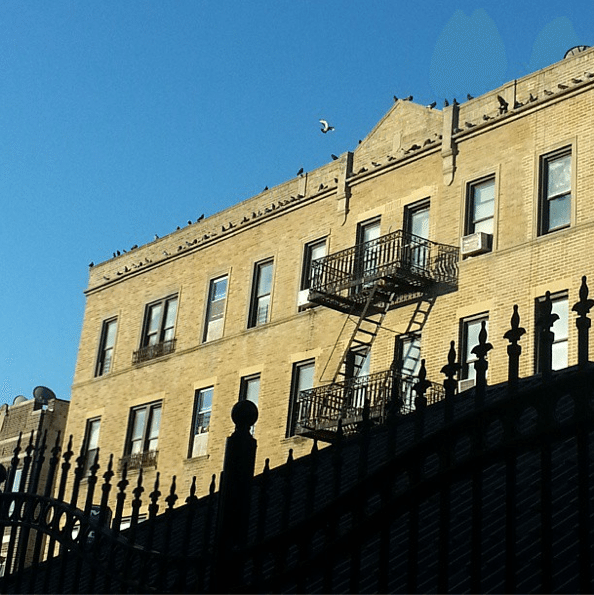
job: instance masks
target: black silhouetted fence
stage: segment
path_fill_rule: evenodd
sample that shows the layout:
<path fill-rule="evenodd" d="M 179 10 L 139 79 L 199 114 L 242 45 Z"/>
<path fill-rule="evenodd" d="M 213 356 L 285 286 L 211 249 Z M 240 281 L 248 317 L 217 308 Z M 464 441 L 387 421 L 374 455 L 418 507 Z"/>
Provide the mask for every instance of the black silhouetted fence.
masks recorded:
<path fill-rule="evenodd" d="M 487 354 L 491 348 L 484 325 L 474 351 L 477 384 L 471 396 L 455 394 L 458 365 L 453 342 L 443 369 L 445 399 L 427 407 L 425 369 L 419 372 L 414 413 L 403 416 L 394 401 L 383 426 L 374 425 L 367 409 L 357 435 L 320 450 L 314 440 L 311 454 L 272 470 L 267 466 L 253 478 L 256 443 L 249 430 L 258 412 L 250 401 L 237 403 L 232 414 L 237 428 L 228 441 L 219 492 L 213 479 L 209 496 L 197 499 L 194 486 L 180 506 L 175 477 L 163 497 L 159 474 L 147 498 L 141 470 L 131 487 L 125 469 L 116 484 L 112 457 L 101 477 L 98 457 L 85 478 L 83 454 L 74 461 L 71 441 L 61 455 L 56 445 L 49 454 L 43 436 L 17 447 L 0 500 L 0 528 L 7 543 L 6 573 L 0 584 L 5 592 L 592 592 L 593 528 L 594 367 L 588 361 L 589 310 L 592 306 L 584 277 L 577 305 L 578 366 L 553 373 L 550 356 L 541 356 L 541 375 L 521 380 L 518 376 L 522 330 L 516 306 L 508 333 L 509 383 L 486 387 Z M 551 349 L 547 334 L 553 322 L 545 305 L 540 323 L 544 349 Z M 126 497 L 132 510 L 129 528 L 120 531 Z M 41 465 L 49 465 L 45 486 L 39 484 Z M 74 475 L 72 492 L 66 496 L 67 477 Z M 141 513 L 148 501 L 148 519 L 140 524 Z M 113 512 L 107 506 L 113 491 L 116 503 Z M 18 469 L 22 469 L 18 487 L 13 483 Z"/>

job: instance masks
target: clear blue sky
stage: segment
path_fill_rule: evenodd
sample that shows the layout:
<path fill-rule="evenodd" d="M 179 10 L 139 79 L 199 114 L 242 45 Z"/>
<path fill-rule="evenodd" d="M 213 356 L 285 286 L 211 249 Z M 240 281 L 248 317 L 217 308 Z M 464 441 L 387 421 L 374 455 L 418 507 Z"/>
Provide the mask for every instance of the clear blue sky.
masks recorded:
<path fill-rule="evenodd" d="M 521 3 L 426 2 L 309 0 L 232 2 L 189 0 L 107 0 L 100 2 L 3 0 L 0 4 L 0 182 L 1 220 L 0 401 L 11 403 L 18 393 L 30 397 L 35 385 L 48 385 L 61 398 L 69 398 L 83 316 L 88 263 L 105 261 L 115 251 L 151 241 L 155 233 L 163 236 L 204 212 L 207 216 L 294 176 L 299 168 L 312 169 L 330 160 L 330 154 L 352 150 L 391 106 L 394 96 L 409 96 L 421 104 L 475 95 L 561 59 L 570 46 L 592 44 L 593 1 Z M 337 129 L 331 134 L 320 134 L 318 119 L 327 118 Z"/>

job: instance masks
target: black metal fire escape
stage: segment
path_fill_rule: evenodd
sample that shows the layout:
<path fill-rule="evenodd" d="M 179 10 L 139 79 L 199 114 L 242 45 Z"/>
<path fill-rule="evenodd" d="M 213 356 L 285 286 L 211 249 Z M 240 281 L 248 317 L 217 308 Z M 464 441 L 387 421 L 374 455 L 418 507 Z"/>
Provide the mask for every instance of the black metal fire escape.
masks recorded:
<path fill-rule="evenodd" d="M 326 306 L 355 318 L 355 323 L 330 383 L 301 393 L 300 397 L 297 430 L 299 434 L 330 441 L 335 437 L 339 418 L 344 428 L 354 428 L 362 418 L 363 405 L 367 401 L 373 418 L 383 419 L 389 395 L 393 394 L 394 382 L 402 384 L 405 392 L 411 393 L 412 378 L 400 376 L 393 366 L 389 370 L 365 376 L 359 375 L 365 358 L 369 353 L 387 313 L 391 308 L 416 300 L 417 306 L 409 325 L 411 333 L 426 320 L 438 290 L 454 289 L 457 285 L 458 248 L 436 243 L 403 231 L 399 230 L 374 240 L 360 244 L 312 262 L 309 301 Z"/>

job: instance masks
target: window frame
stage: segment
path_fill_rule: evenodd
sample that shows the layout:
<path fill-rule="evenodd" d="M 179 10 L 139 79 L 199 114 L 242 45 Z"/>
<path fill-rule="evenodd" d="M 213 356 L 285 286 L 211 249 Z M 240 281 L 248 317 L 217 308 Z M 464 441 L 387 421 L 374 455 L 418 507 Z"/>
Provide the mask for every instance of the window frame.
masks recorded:
<path fill-rule="evenodd" d="M 478 340 L 478 332 L 480 332 L 480 327 L 483 320 L 487 321 L 487 331 L 489 323 L 489 312 L 486 311 L 460 319 L 460 338 L 459 342 L 460 348 L 460 365 L 459 380 L 466 380 L 475 379 L 475 372 L 473 364 L 478 358 L 471 353 L 472 349 L 479 343 L 469 345 L 468 341 L 469 337 L 469 325 L 478 323 L 479 330 L 477 333 L 477 342 Z"/>
<path fill-rule="evenodd" d="M 145 307 L 145 311 L 141 338 L 140 347 L 142 348 L 161 344 L 175 340 L 175 334 L 177 319 L 179 308 L 179 294 L 175 293 L 163 298 L 149 303 Z M 150 343 L 150 338 L 154 333 L 149 333 L 152 309 L 160 305 L 162 306 L 156 333 L 157 335 L 157 341 L 154 343 Z M 170 304 L 175 300 L 176 309 L 172 326 L 165 326 L 168 318 Z M 172 328 L 173 335 L 170 339 L 166 339 L 166 332 Z"/>
<path fill-rule="evenodd" d="M 327 236 L 325 236 L 315 240 L 305 243 L 303 250 L 303 258 L 300 285 L 300 291 L 307 290 L 311 287 L 311 267 L 313 261 L 327 256 Z M 319 248 L 323 246 L 324 255 L 316 258 L 312 258 L 313 253 L 316 248 Z"/>
<path fill-rule="evenodd" d="M 295 435 L 296 424 L 299 417 L 300 405 L 299 395 L 302 390 L 307 390 L 314 387 L 315 375 L 315 358 L 308 359 L 293 363 L 292 368 L 291 383 L 286 433 L 284 437 L 289 438 Z M 303 388 L 301 381 L 302 374 L 305 369 L 312 369 L 311 387 Z"/>
<path fill-rule="evenodd" d="M 270 315 L 272 299 L 272 294 L 274 282 L 274 258 L 270 257 L 254 264 L 252 279 L 252 287 L 248 320 L 248 328 L 254 328 L 266 325 L 270 322 Z M 260 286 L 261 282 L 263 268 L 271 266 L 270 279 L 270 284 L 269 291 L 263 291 Z M 259 313 L 260 311 L 260 305 L 267 297 L 268 303 L 266 309 L 266 317 L 264 321 L 260 321 Z"/>
<path fill-rule="evenodd" d="M 162 415 L 162 400 L 159 400 L 130 408 L 128 423 L 128 427 L 125 445 L 124 456 L 142 455 L 151 452 L 158 452 L 158 444 Z M 139 439 L 133 438 L 136 416 L 140 411 L 145 411 L 146 415 L 143 424 L 142 433 Z M 156 437 L 151 437 L 155 410 L 159 410 L 159 420 Z M 132 452 L 133 448 L 133 443 L 137 441 L 140 442 L 142 449 L 137 452 Z M 150 443 L 152 439 L 157 439 L 157 447 L 150 449 Z"/>
<path fill-rule="evenodd" d="M 101 416 L 91 418 L 87 419 L 85 427 L 84 443 L 84 467 L 83 476 L 86 476 L 90 475 L 90 468 L 94 462 L 96 454 L 99 450 L 99 437 L 101 429 Z M 91 428 L 95 423 L 97 426 L 96 437 L 92 444 L 93 434 Z"/>
<path fill-rule="evenodd" d="M 544 236 L 571 227 L 572 223 L 574 178 L 574 154 L 572 145 L 565 145 L 565 146 L 540 156 L 539 161 L 538 216 L 538 236 Z M 569 190 L 548 196 L 549 165 L 554 162 L 565 157 L 569 157 Z M 550 221 L 551 203 L 556 200 L 562 200 L 567 197 L 569 201 L 567 221 L 553 228 L 550 227 Z"/>
<path fill-rule="evenodd" d="M 113 363 L 117 331 L 117 326 L 118 318 L 115 316 L 103 321 L 95 370 L 95 378 L 109 374 L 113 367 Z M 113 334 L 113 343 L 110 345 L 106 344 L 109 338 L 109 329 L 112 324 L 116 325 Z M 105 362 L 108 361 L 109 363 L 105 371 Z M 110 357 L 107 359 L 108 351 Z"/>
<path fill-rule="evenodd" d="M 565 325 L 567 329 L 567 334 L 561 338 L 555 337 L 553 344 L 553 354 L 555 349 L 555 345 L 565 344 L 565 366 L 556 368 L 552 367 L 553 371 L 564 369 L 569 366 L 569 328 L 570 318 L 569 295 L 568 290 L 562 290 L 549 295 L 554 308 L 551 312 L 555 313 L 555 304 L 564 301 L 566 302 L 567 317 L 565 321 Z M 536 333 L 535 338 L 534 361 L 534 373 L 537 374 L 541 373 L 540 366 L 540 359 L 541 341 L 540 330 L 536 324 L 541 314 L 542 303 L 544 302 L 546 296 L 540 296 L 535 299 L 535 325 Z M 554 333 L 554 329 L 557 322 L 556 320 L 550 330 Z M 553 363 L 554 355 L 553 355 L 551 363 Z"/>
<path fill-rule="evenodd" d="M 192 420 L 188 458 L 194 458 L 206 454 L 204 451 L 210 430 L 210 421 L 212 418 L 212 405 L 214 394 L 214 385 L 203 387 L 195 390 Z M 208 425 L 205 430 L 203 425 L 200 426 L 201 430 L 199 432 L 197 426 L 201 416 L 203 417 L 208 415 Z M 210 392 L 209 402 L 209 406 L 204 408 L 204 395 Z M 205 443 L 200 443 L 202 441 Z"/>
<path fill-rule="evenodd" d="M 413 234 L 424 239 L 429 239 L 430 205 L 431 207 L 430 198 L 424 198 L 424 199 L 408 204 L 404 206 L 403 226 L 405 233 L 412 234 L 412 224 L 414 215 L 422 211 L 427 211 L 427 216 L 428 220 L 427 225 L 427 233 L 426 237 Z"/>
<path fill-rule="evenodd" d="M 481 177 L 466 184 L 466 198 L 464 235 L 470 235 L 477 232 L 476 227 L 479 224 L 490 219 L 492 223 L 492 228 L 490 232 L 484 232 L 494 237 L 495 233 L 495 222 L 497 194 L 497 185 L 496 174 L 492 173 Z M 492 181 L 493 193 L 493 209 L 492 213 L 489 217 L 485 217 L 478 219 L 475 214 L 475 200 L 477 188 Z M 493 249 L 490 247 L 489 252 Z"/>
<path fill-rule="evenodd" d="M 203 343 L 214 341 L 223 337 L 227 301 L 229 286 L 229 274 L 223 274 L 210 280 L 209 285 L 206 308 L 204 328 L 202 340 Z M 218 300 L 213 299 L 216 295 L 216 283 L 223 280 L 226 281 L 225 293 L 224 297 Z M 211 324 L 216 321 L 221 320 L 220 336 L 209 338 L 209 332 L 211 329 Z M 214 302 L 223 301 L 221 312 L 218 318 L 212 318 L 212 309 Z"/>

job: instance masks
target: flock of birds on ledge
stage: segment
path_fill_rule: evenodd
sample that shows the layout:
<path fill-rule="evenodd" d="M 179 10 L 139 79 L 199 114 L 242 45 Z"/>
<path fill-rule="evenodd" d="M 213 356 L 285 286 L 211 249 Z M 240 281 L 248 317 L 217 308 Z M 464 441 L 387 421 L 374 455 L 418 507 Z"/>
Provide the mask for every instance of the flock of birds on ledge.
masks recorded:
<path fill-rule="evenodd" d="M 251 217 L 244 216 L 239 225 L 246 223 L 296 201 L 305 198 L 301 193 L 284 200 L 274 203 L 262 210 L 252 212 Z M 196 238 L 192 241 L 185 241 L 185 245 L 179 245 L 174 253 L 163 250 L 162 255 L 166 258 L 171 256 L 175 253 L 194 246 L 201 242 L 214 238 L 219 234 L 215 231 L 203 234 L 201 239 Z M 497 107 L 495 115 L 483 114 L 482 119 L 485 122 L 508 113 L 509 104 L 501 95 L 497 95 Z M 406 150 L 401 149 L 401 156 L 405 156 L 431 145 L 442 139 L 442 135 L 435 133 L 433 138 L 426 139 L 422 145 L 414 144 Z M 122 270 L 118 270 L 115 275 L 119 276 L 152 263 L 151 259 L 145 257 L 145 260 L 126 266 Z M 538 101 L 538 97 L 530 93 L 525 102 L 515 101 L 512 109 L 516 110 L 524 106 Z M 571 84 L 576 85 L 583 83 L 585 79 L 594 79 L 594 73 L 585 72 L 582 78 L 571 78 Z M 335 130 L 326 120 L 320 118 L 321 132 L 325 134 Z M 238 226 L 230 221 L 227 226 L 221 225 L 221 234 Z M 444 107 L 460 105 L 455 97 L 451 103 L 445 98 Z M 570 88 L 569 84 L 558 83 L 557 87 L 559 91 L 564 91 Z M 413 101 L 413 95 L 400 99 L 396 96 L 393 97 L 394 101 Z M 545 88 L 542 93 L 547 97 L 554 95 L 555 91 Z M 330 185 L 321 183 L 318 188 L 318 193 L 327 190 Z M 476 127 L 476 123 L 464 122 L 464 129 L 470 129 Z M 363 167 L 352 174 L 356 176 L 367 172 L 368 168 Z M 115 259 L 128 251 L 124 250 L 118 250 L 112 254 Z M 455 135 L 465 130 L 458 126 L 451 131 Z M 392 155 L 387 155 L 387 163 L 399 159 Z M 376 168 L 384 165 L 376 161 L 371 161 L 371 165 Z M 438 102 L 433 102 L 425 107 L 429 109 L 434 109 Z M 206 215 L 202 214 L 198 218 L 195 223 L 201 223 Z M 297 176 L 302 176 L 305 170 L 301 168 L 297 171 Z M 130 248 L 130 253 L 139 247 L 137 243 Z M 112 279 L 104 274 L 103 279 L 108 282 Z M 340 159 L 335 154 L 331 154 L 332 160 Z M 475 99 L 472 95 L 467 94 L 467 100 Z M 94 262 L 90 262 L 89 268 L 95 267 Z M 155 233 L 154 240 L 158 240 L 159 236 Z M 338 184 L 338 179 L 334 178 L 334 184 Z M 187 226 L 194 224 L 190 219 Z M 267 185 L 262 191 L 268 191 Z M 177 230 L 182 229 L 178 225 Z M 359 140 L 359 144 L 363 141 Z"/>

